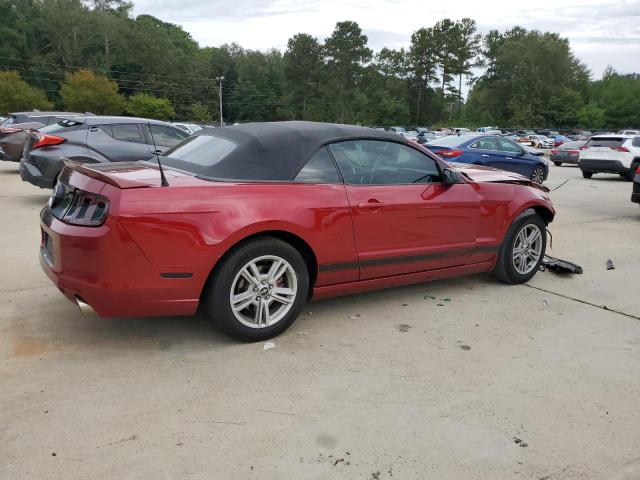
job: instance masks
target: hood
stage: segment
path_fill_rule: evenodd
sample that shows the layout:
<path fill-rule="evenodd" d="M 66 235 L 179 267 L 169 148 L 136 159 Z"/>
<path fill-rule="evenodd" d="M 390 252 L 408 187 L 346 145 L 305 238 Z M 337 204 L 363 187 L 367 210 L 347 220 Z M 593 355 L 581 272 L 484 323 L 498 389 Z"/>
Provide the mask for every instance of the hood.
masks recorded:
<path fill-rule="evenodd" d="M 529 179 L 519 174 L 512 172 L 479 165 L 468 164 L 452 162 L 446 162 L 451 168 L 459 172 L 465 177 L 471 181 L 477 183 L 506 183 L 526 185 L 548 192 L 548 188 L 537 184 Z"/>
<path fill-rule="evenodd" d="M 81 164 L 67 160 L 65 163 L 66 168 L 81 173 L 86 176 L 112 185 L 122 189 L 134 188 L 155 187 L 161 186 L 160 173 L 158 166 L 147 162 L 121 162 L 90 164 Z M 168 168 L 163 168 L 165 175 L 171 186 L 172 180 L 179 181 L 185 178 L 191 179 L 193 177 Z"/>

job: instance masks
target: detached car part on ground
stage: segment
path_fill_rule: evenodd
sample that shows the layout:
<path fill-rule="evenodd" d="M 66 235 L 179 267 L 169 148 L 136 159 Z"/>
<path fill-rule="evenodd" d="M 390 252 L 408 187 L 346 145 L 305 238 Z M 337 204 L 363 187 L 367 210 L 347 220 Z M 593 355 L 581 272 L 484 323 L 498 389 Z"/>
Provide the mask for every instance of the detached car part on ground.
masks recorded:
<path fill-rule="evenodd" d="M 44 127 L 38 132 L 32 135 L 30 141 L 25 143 L 20 166 L 21 179 L 41 188 L 52 188 L 66 160 L 71 160 L 78 163 L 103 163 L 127 161 L 146 160 L 164 152 L 188 137 L 187 133 L 165 122 L 140 118 L 124 117 L 92 116 L 61 119 L 55 124 Z"/>
<path fill-rule="evenodd" d="M 70 165 L 64 169 L 49 201 L 41 213 L 42 242 L 40 259 L 45 272 L 70 300 L 103 316 L 191 315 L 201 305 L 221 328 L 239 340 L 258 341 L 277 335 L 289 327 L 309 300 L 479 272 L 492 272 L 502 281 L 513 284 L 528 281 L 538 270 L 546 249 L 546 227 L 555 214 L 546 189 L 519 175 L 485 167 L 447 164 L 429 151 L 393 133 L 368 128 L 308 122 L 282 122 L 234 126 L 199 132 L 161 157 L 168 185 L 162 188 L 158 165 L 153 162 Z"/>
<path fill-rule="evenodd" d="M 592 137 L 580 150 L 578 165 L 582 172 L 583 178 L 591 178 L 594 173 L 615 173 L 631 182 L 634 178 L 637 166 L 640 166 L 640 135 L 603 135 Z"/>
<path fill-rule="evenodd" d="M 428 142 L 424 146 L 447 161 L 457 162 L 488 166 L 514 172 L 522 175 L 541 185 L 548 177 L 548 166 L 546 160 L 540 155 L 542 152 L 531 153 L 522 146 L 507 137 L 501 136 L 481 134 L 469 134 L 467 135 L 453 135 L 436 139 Z"/>

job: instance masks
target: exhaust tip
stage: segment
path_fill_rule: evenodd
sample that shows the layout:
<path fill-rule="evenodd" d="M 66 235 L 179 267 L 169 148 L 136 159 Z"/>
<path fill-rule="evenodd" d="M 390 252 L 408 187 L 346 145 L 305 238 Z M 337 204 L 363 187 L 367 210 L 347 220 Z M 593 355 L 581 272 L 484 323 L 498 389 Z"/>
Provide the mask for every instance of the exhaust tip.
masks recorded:
<path fill-rule="evenodd" d="M 86 316 L 91 316 L 96 315 L 96 314 L 95 310 L 80 297 L 76 295 L 76 302 L 79 309 L 82 314 Z"/>

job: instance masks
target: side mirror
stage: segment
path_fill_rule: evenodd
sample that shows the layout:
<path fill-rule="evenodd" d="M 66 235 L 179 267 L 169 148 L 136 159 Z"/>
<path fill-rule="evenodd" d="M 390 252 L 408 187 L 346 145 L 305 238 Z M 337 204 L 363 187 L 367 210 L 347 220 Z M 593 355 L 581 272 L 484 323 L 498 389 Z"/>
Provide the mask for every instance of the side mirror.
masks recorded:
<path fill-rule="evenodd" d="M 462 180 L 459 172 L 456 171 L 448 168 L 443 169 L 443 183 L 446 185 L 451 185 L 455 184 L 462 183 Z"/>

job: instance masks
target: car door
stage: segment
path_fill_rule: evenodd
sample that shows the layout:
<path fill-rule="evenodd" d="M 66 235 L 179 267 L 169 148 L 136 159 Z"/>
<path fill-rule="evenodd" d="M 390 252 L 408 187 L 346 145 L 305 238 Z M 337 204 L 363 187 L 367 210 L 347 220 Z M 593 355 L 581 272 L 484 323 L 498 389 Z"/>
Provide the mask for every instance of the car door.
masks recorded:
<path fill-rule="evenodd" d="M 87 138 L 87 145 L 89 148 L 91 156 L 94 160 L 100 162 L 111 161 L 116 162 L 146 160 L 152 156 L 152 150 L 146 142 L 139 124 L 135 123 L 115 123 L 113 124 L 93 125 L 89 127 Z"/>
<path fill-rule="evenodd" d="M 501 151 L 496 152 L 496 160 L 491 163 L 490 166 L 518 173 L 528 177 L 530 176 L 533 163 L 528 157 L 523 149 L 514 142 L 506 138 L 498 138 L 497 140 Z"/>
<path fill-rule="evenodd" d="M 333 143 L 330 148 L 343 176 L 352 215 L 354 234 L 360 267 L 360 279 L 366 279 L 431 270 L 463 265 L 472 262 L 478 233 L 480 199 L 472 186 L 466 183 L 447 185 L 443 184 L 441 168 L 438 162 L 422 151 L 401 143 L 379 140 L 351 140 Z"/>
<path fill-rule="evenodd" d="M 491 166 L 492 163 L 499 161 L 500 157 L 499 158 L 500 151 L 497 139 L 494 137 L 483 137 L 478 140 L 467 147 L 467 154 L 464 156 L 470 159 L 469 163 Z"/>

